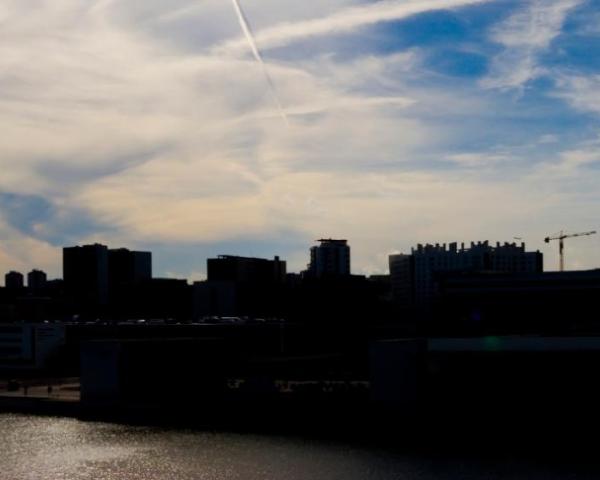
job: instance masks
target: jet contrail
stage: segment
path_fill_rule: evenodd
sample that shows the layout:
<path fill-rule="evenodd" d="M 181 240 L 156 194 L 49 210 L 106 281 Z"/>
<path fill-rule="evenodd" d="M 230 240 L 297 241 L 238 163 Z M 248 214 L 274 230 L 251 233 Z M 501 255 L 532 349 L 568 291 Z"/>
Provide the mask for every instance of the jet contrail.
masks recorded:
<path fill-rule="evenodd" d="M 252 31 L 245 15 L 238 0 L 232 0 L 239 22 L 250 47 L 254 57 L 261 66 L 264 75 L 268 83 L 271 92 L 277 105 L 279 112 L 285 122 L 289 127 L 289 121 L 279 97 L 277 90 L 255 41 Z"/>

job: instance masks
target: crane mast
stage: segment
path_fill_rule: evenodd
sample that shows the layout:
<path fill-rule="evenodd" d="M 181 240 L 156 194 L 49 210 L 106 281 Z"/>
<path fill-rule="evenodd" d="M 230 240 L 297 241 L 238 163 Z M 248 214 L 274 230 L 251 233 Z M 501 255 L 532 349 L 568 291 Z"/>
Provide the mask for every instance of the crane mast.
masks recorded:
<path fill-rule="evenodd" d="M 593 235 L 597 233 L 596 231 L 583 232 L 572 234 L 564 234 L 562 230 L 558 235 L 553 236 L 549 236 L 544 239 L 545 243 L 550 243 L 550 241 L 557 240 L 559 241 L 560 268 L 560 272 L 564 271 L 565 262 L 564 261 L 564 240 L 568 238 Z"/>

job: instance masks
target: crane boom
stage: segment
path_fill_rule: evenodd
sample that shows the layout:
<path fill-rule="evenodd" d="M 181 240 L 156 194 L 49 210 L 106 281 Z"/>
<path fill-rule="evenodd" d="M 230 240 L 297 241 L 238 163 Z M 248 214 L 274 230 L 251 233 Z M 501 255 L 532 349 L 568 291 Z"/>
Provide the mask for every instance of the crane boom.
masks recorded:
<path fill-rule="evenodd" d="M 555 240 L 559 240 L 560 267 L 560 271 L 564 271 L 564 240 L 568 238 L 593 235 L 597 233 L 596 231 L 582 232 L 571 234 L 565 234 L 561 230 L 560 234 L 553 236 L 549 236 L 544 239 L 545 243 L 549 243 L 551 241 Z"/>
<path fill-rule="evenodd" d="M 564 234 L 561 232 L 558 236 L 548 237 L 545 238 L 545 242 L 548 243 L 552 240 L 558 240 L 567 238 L 583 236 L 596 234 L 598 232 L 594 231 L 589 231 L 591 232 L 584 232 L 572 234 Z"/>

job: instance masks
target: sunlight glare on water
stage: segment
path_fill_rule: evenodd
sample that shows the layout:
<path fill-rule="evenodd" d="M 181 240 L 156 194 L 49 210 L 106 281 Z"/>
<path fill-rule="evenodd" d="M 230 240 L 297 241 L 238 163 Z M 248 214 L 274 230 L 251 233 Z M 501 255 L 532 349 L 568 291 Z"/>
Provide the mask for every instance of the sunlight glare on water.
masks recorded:
<path fill-rule="evenodd" d="M 370 458 L 369 454 L 349 448 L 267 436 L 177 431 L 80 421 L 69 419 L 14 415 L 0 415 L 0 476 L 1 480 L 40 479 L 127 479 L 131 480 L 244 479 L 250 480 L 271 478 L 300 479 L 314 478 L 373 479 L 393 478 L 387 462 L 382 459 Z"/>
<path fill-rule="evenodd" d="M 570 469 L 544 467 L 532 462 L 483 459 L 465 452 L 465 456 L 442 456 L 427 452 L 418 454 L 390 449 L 378 449 L 347 445 L 342 442 L 311 440 L 292 437 L 246 434 L 202 432 L 144 427 L 136 427 L 71 419 L 7 414 L 0 414 L 0 480 L 215 480 L 229 479 L 252 480 L 280 479 L 289 480 L 361 480 L 504 479 L 553 479 L 574 478 Z M 576 478 L 599 478 L 583 474 Z"/>

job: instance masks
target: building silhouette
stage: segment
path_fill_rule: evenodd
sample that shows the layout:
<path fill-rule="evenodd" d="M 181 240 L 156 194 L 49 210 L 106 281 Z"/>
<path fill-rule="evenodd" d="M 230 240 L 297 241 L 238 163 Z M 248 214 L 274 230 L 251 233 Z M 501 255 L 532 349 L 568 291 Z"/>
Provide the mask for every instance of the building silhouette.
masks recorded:
<path fill-rule="evenodd" d="M 275 256 L 273 260 L 258 258 L 245 257 L 228 255 L 220 255 L 217 259 L 207 259 L 207 281 L 230 282 L 247 282 L 260 283 L 283 282 L 286 275 L 286 262 Z"/>
<path fill-rule="evenodd" d="M 498 244 L 492 246 L 486 241 L 477 243 L 471 242 L 470 248 L 465 248 L 464 242 L 459 248 L 458 243 L 427 245 L 419 245 L 408 254 L 390 255 L 389 260 L 393 299 L 400 305 L 422 305 L 432 300 L 438 292 L 438 285 L 437 278 L 441 273 L 450 272 L 474 272 L 541 273 L 543 269 L 543 255 L 539 251 L 533 252 L 526 252 L 524 242 L 520 245 L 513 243 Z"/>
<path fill-rule="evenodd" d="M 40 270 L 34 269 L 28 273 L 27 278 L 27 282 L 28 288 L 31 292 L 36 293 L 40 292 L 45 289 L 47 282 L 47 277 L 46 273 Z"/>
<path fill-rule="evenodd" d="M 146 319 L 158 319 L 168 321 L 188 321 L 191 317 L 191 308 L 192 304 L 191 291 L 191 287 L 186 279 L 164 278 L 153 278 L 143 282 L 133 290 L 136 294 L 133 312 L 137 316 Z"/>
<path fill-rule="evenodd" d="M 209 315 L 222 316 L 240 315 L 255 316 L 262 316 L 275 315 L 280 309 L 280 304 L 286 278 L 286 262 L 275 256 L 273 260 L 267 259 L 226 255 L 207 260 L 207 281 L 194 283 L 194 308 L 196 317 Z"/>
<path fill-rule="evenodd" d="M 5 285 L 7 289 L 20 289 L 24 287 L 24 276 L 20 272 L 14 271 L 9 271 L 5 276 Z"/>
<path fill-rule="evenodd" d="M 310 263 L 308 266 L 308 274 L 313 277 L 334 276 L 345 276 L 350 275 L 350 248 L 347 243 L 347 240 L 339 239 L 320 239 L 319 245 L 311 247 L 310 252 Z"/>
<path fill-rule="evenodd" d="M 600 293 L 600 269 L 592 270 L 557 272 L 447 272 L 439 277 L 439 294 L 435 307 L 433 331 L 438 334 L 498 335 L 512 334 L 580 335 L 598 331 L 597 303 Z"/>
<path fill-rule="evenodd" d="M 152 252 L 133 251 L 123 248 L 119 249 L 112 249 L 108 250 L 108 274 L 109 284 L 112 286 L 137 284 L 152 279 Z"/>
<path fill-rule="evenodd" d="M 99 308 L 106 306 L 108 302 L 109 287 L 108 264 L 108 248 L 100 244 L 67 247 L 63 248 L 63 274 L 65 291 L 77 313 L 97 312 Z"/>
<path fill-rule="evenodd" d="M 153 289 L 150 285 L 152 278 L 152 256 L 151 252 L 132 251 L 126 248 L 108 249 L 108 279 L 110 311 L 113 318 L 130 318 L 149 315 L 147 305 L 156 303 L 152 297 Z"/>
<path fill-rule="evenodd" d="M 132 251 L 124 248 L 116 249 L 109 249 L 106 245 L 94 244 L 81 246 L 67 247 L 63 248 L 63 269 L 65 293 L 71 306 L 72 313 L 98 315 L 106 312 L 109 305 L 112 315 L 118 316 L 132 314 L 136 308 L 135 303 L 139 303 L 144 292 L 142 286 L 146 286 L 152 279 L 152 257 L 151 252 Z M 145 291 L 152 290 L 146 287 Z"/>

